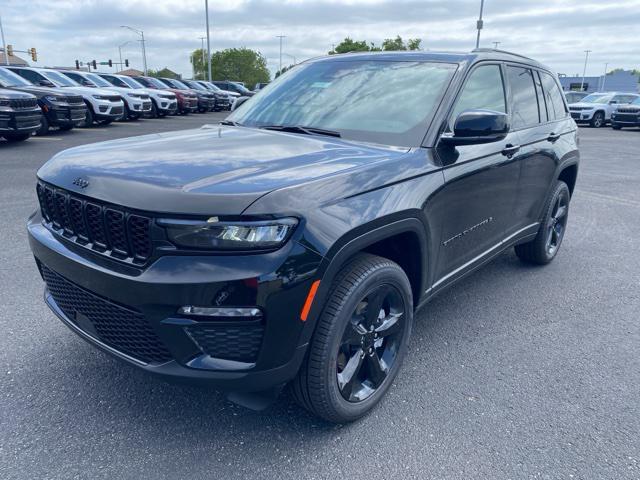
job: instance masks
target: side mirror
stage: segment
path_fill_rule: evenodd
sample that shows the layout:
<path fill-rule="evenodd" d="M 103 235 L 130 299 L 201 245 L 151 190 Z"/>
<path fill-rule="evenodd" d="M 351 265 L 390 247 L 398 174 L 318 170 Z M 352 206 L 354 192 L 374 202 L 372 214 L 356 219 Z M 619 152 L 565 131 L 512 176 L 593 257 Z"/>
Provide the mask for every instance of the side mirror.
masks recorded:
<path fill-rule="evenodd" d="M 508 115 L 504 113 L 490 110 L 479 110 L 468 110 L 459 114 L 455 121 L 453 134 L 447 132 L 441 136 L 441 140 L 446 144 L 453 146 L 489 143 L 505 139 L 510 129 Z"/>

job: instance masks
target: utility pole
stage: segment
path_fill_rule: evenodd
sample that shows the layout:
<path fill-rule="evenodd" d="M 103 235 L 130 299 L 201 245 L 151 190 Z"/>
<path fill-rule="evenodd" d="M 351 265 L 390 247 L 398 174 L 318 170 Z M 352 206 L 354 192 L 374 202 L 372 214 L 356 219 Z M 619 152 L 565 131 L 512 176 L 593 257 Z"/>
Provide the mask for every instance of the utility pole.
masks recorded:
<path fill-rule="evenodd" d="M 585 59 L 583 71 L 581 86 L 580 91 L 584 91 L 584 83 L 586 74 L 586 70 L 587 66 L 589 53 L 593 52 L 590 50 L 585 50 Z"/>
<path fill-rule="evenodd" d="M 495 48 L 497 51 L 499 44 L 502 42 L 496 41 L 493 42 L 494 46 L 494 50 Z"/>
<path fill-rule="evenodd" d="M 476 45 L 476 49 L 479 48 L 481 31 L 483 27 L 483 18 L 482 20 L 483 14 L 484 0 L 481 0 L 480 13 L 479 18 L 477 22 L 477 34 Z"/>
<path fill-rule="evenodd" d="M 123 25 L 119 27 L 128 29 L 136 33 L 141 36 L 143 62 L 143 64 L 144 75 L 147 76 L 147 68 L 146 49 L 145 45 L 144 32 L 141 30 L 136 29 L 129 26 Z"/>
<path fill-rule="evenodd" d="M 286 38 L 286 36 L 282 35 L 277 36 L 277 38 L 279 38 L 279 69 L 280 75 L 282 72 L 282 44 L 283 38 Z"/>
<path fill-rule="evenodd" d="M 208 4 L 208 0 L 205 0 L 206 25 L 207 50 L 207 54 L 208 58 L 207 60 L 208 70 L 208 81 L 211 82 L 212 78 L 211 58 L 210 45 L 210 38 L 209 17 Z"/>
<path fill-rule="evenodd" d="M 607 71 L 608 67 L 608 63 L 605 63 L 605 66 L 603 78 L 602 85 L 600 89 L 600 91 L 605 91 L 604 87 L 605 87 Z"/>
<path fill-rule="evenodd" d="M 202 68 L 204 69 L 206 64 L 205 61 L 205 56 L 204 41 L 206 38 L 206 36 L 202 37 L 198 37 L 201 41 L 201 56 Z M 204 79 L 204 74 L 203 77 Z"/>
<path fill-rule="evenodd" d="M 6 43 L 5 39 L 4 32 L 2 25 L 2 20 L 0 15 L 0 33 L 2 40 L 4 56 L 5 60 L 5 64 L 8 65 L 10 64 L 9 60 L 9 56 L 8 56 Z"/>

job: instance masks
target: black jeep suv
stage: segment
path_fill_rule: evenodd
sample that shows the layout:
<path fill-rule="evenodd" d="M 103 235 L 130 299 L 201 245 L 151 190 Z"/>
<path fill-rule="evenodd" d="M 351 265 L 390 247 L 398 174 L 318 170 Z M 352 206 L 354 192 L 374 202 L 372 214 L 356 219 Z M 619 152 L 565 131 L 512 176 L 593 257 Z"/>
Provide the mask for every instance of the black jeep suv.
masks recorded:
<path fill-rule="evenodd" d="M 40 127 L 41 119 L 41 114 L 36 97 L 27 93 L 8 90 L 0 88 L 0 138 L 3 137 L 10 142 L 18 142 L 26 140 Z"/>
<path fill-rule="evenodd" d="M 406 354 L 415 308 L 511 246 L 526 263 L 547 264 L 558 254 L 567 224 L 569 204 L 578 172 L 577 130 L 555 76 L 544 66 L 527 58 L 499 51 L 479 50 L 466 54 L 418 52 L 337 55 L 309 61 L 288 72 L 220 123 L 193 130 L 123 139 L 63 151 L 38 171 L 37 190 L 40 208 L 28 221 L 30 244 L 46 286 L 45 301 L 68 327 L 92 344 L 130 364 L 169 379 L 206 383 L 228 392 L 232 400 L 257 407 L 266 404 L 287 383 L 302 405 L 329 421 L 352 421 L 369 411 L 388 390 Z"/>

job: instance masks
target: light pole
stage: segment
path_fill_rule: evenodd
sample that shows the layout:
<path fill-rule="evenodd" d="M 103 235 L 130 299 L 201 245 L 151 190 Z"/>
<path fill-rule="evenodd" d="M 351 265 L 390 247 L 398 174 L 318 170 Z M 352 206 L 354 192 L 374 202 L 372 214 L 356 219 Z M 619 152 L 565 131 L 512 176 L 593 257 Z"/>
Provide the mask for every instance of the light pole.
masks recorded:
<path fill-rule="evenodd" d="M 206 35 L 205 37 L 199 37 L 199 38 L 201 41 L 201 57 L 202 67 L 204 70 L 205 64 L 205 59 L 204 40 L 206 39 Z M 195 67 L 195 62 L 194 64 L 194 69 Z M 204 79 L 204 74 L 203 77 Z"/>
<path fill-rule="evenodd" d="M 9 60 L 9 56 L 8 56 L 6 44 L 3 27 L 2 26 L 2 20 L 0 15 L 0 33 L 2 40 L 4 56 L 5 60 L 5 64 L 8 65 L 10 64 Z"/>
<path fill-rule="evenodd" d="M 494 46 L 494 50 L 495 48 L 497 51 L 499 44 L 502 42 L 496 41 L 494 43 L 493 41 Z"/>
<path fill-rule="evenodd" d="M 146 50 L 145 45 L 144 32 L 141 30 L 136 29 L 129 26 L 123 25 L 119 27 L 128 29 L 136 33 L 141 36 L 142 51 L 143 61 L 143 66 L 144 74 L 146 77 L 147 73 L 147 67 Z"/>
<path fill-rule="evenodd" d="M 586 70 L 587 66 L 589 53 L 593 51 L 589 50 L 585 50 L 585 60 L 584 65 L 582 78 L 581 87 L 580 91 L 584 91 L 584 83 L 586 74 Z"/>
<path fill-rule="evenodd" d="M 600 90 L 604 92 L 605 91 L 604 89 L 606 81 L 607 70 L 608 68 L 608 63 L 605 63 L 605 66 L 603 78 L 602 85 Z"/>
<path fill-rule="evenodd" d="M 279 71 L 281 74 L 282 70 L 282 39 L 287 37 L 283 35 L 280 35 L 276 37 L 279 38 L 279 52 L 280 50 L 279 57 Z"/>
<path fill-rule="evenodd" d="M 483 14 L 484 0 L 481 0 L 480 13 L 479 18 L 477 22 L 477 34 L 476 45 L 476 49 L 479 48 L 481 31 L 483 27 L 483 20 L 482 18 Z"/>
<path fill-rule="evenodd" d="M 211 82 L 212 78 L 211 58 L 210 45 L 210 36 L 209 21 L 208 0 L 205 0 L 206 25 L 207 50 L 207 54 L 208 58 L 207 62 L 208 68 L 208 81 Z"/>
<path fill-rule="evenodd" d="M 120 68 L 123 69 L 122 66 L 123 66 L 122 55 L 122 47 L 126 46 L 127 44 L 132 43 L 132 41 L 128 41 L 118 46 L 119 54 Z"/>

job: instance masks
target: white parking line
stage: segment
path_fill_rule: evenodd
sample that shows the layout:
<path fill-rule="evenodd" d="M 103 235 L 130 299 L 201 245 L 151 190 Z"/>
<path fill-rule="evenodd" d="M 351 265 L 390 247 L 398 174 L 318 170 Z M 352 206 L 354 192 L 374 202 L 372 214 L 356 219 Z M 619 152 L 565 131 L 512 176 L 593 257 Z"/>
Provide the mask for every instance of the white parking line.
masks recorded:
<path fill-rule="evenodd" d="M 62 137 L 56 137 L 46 136 L 48 137 L 40 136 L 32 136 L 30 139 L 30 141 L 58 141 L 62 140 Z"/>

